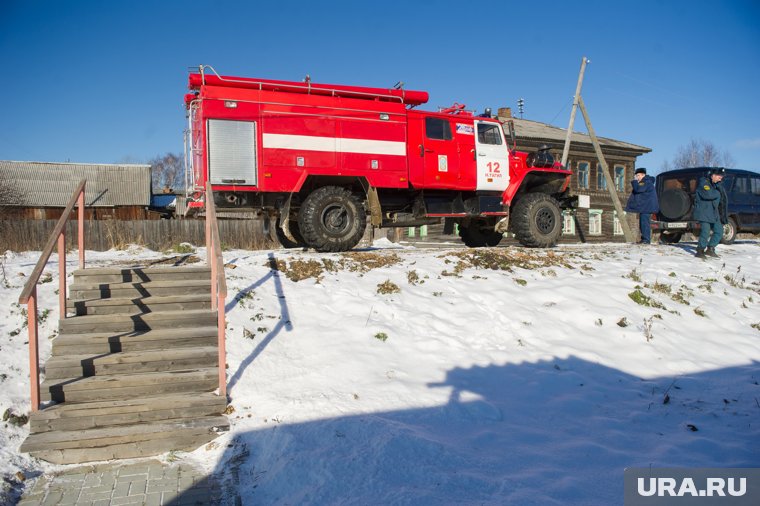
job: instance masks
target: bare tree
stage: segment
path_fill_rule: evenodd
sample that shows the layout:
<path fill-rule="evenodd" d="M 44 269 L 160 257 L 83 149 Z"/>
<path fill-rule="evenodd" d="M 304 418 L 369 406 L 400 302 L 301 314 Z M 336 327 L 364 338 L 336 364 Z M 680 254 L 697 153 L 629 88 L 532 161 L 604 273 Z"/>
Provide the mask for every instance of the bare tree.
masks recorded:
<path fill-rule="evenodd" d="M 179 155 L 172 153 L 167 153 L 166 155 L 154 158 L 149 162 L 152 168 L 152 184 L 154 192 L 158 192 L 169 189 L 176 190 L 184 188 L 184 165 L 183 158 Z"/>
<path fill-rule="evenodd" d="M 664 161 L 662 168 L 663 171 L 674 169 L 692 167 L 733 167 L 735 163 L 733 156 L 726 150 L 722 150 L 717 147 L 710 141 L 702 139 L 691 139 L 689 143 L 678 148 L 676 154 L 671 161 Z"/>

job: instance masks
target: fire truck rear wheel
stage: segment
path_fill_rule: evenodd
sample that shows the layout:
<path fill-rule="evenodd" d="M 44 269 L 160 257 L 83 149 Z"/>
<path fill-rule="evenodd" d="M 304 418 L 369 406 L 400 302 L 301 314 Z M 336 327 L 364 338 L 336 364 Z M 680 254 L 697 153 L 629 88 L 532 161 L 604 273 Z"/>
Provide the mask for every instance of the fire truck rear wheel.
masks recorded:
<path fill-rule="evenodd" d="M 341 187 L 331 186 L 327 186 L 315 189 L 304 201 L 299 212 L 298 221 L 301 234 L 306 244 L 318 251 L 327 252 L 348 251 L 358 244 L 364 233 L 366 226 L 366 210 L 364 202 L 349 190 Z"/>
<path fill-rule="evenodd" d="M 543 248 L 555 246 L 562 232 L 561 210 L 558 202 L 549 195 L 542 193 L 530 193 L 522 197 L 514 206 L 511 219 L 512 228 L 518 241 L 523 245 L 529 247 L 539 247 Z"/>

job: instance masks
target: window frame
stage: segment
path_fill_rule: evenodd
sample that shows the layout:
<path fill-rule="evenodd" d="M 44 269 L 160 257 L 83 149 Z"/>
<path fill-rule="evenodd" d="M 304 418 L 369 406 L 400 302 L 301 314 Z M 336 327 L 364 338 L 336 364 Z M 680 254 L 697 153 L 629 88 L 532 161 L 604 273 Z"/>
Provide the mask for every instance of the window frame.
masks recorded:
<path fill-rule="evenodd" d="M 606 178 L 604 177 L 602 165 L 597 163 L 596 167 L 597 177 L 597 191 L 607 191 L 608 188 Z"/>
<path fill-rule="evenodd" d="M 450 122 L 448 119 L 431 116 L 425 116 L 425 138 L 432 140 L 437 140 L 448 141 L 453 139 L 453 135 Z M 437 136 L 437 132 L 432 132 L 436 134 L 436 136 L 431 135 L 431 132 L 433 125 L 430 123 L 436 123 L 442 125 L 441 136 Z"/>
<path fill-rule="evenodd" d="M 483 122 L 477 122 L 477 131 L 476 133 L 479 144 L 492 145 L 501 145 L 503 144 L 501 132 L 501 129 L 495 124 Z M 486 139 L 485 133 L 489 134 L 495 130 L 496 134 L 493 139 Z M 490 140 L 494 140 L 497 142 L 490 142 Z"/>
<path fill-rule="evenodd" d="M 578 189 L 589 190 L 590 188 L 590 163 L 587 161 L 576 161 L 576 175 L 577 185 Z M 581 166 L 585 166 L 585 186 L 581 186 Z"/>
<path fill-rule="evenodd" d="M 575 216 L 574 212 L 567 210 L 563 210 L 562 213 L 563 220 L 562 231 L 562 235 L 569 236 L 576 236 L 575 223 Z"/>
<path fill-rule="evenodd" d="M 617 211 L 613 211 L 613 236 L 619 236 L 624 235 L 624 233 L 619 217 L 618 219 Z M 623 210 L 623 214 L 624 220 L 627 215 L 627 213 Z"/>
<path fill-rule="evenodd" d="M 625 192 L 626 174 L 626 169 L 625 165 L 616 164 L 614 167 L 614 181 L 617 192 Z M 622 169 L 622 173 L 618 175 L 618 169 Z"/>
<path fill-rule="evenodd" d="M 603 235 L 603 210 L 599 209 L 589 209 L 588 212 L 589 219 L 588 221 L 589 225 L 588 228 L 590 236 L 599 236 Z M 592 230 L 592 224 L 596 223 L 598 219 L 598 231 Z"/>

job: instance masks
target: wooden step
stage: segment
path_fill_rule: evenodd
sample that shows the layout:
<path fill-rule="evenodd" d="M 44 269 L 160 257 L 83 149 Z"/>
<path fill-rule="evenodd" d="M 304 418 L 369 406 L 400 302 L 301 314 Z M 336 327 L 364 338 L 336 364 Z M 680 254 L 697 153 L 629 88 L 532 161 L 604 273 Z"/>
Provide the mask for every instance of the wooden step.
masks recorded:
<path fill-rule="evenodd" d="M 67 301 L 68 312 L 81 316 L 85 315 L 108 314 L 131 314 L 139 310 L 144 313 L 163 311 L 177 311 L 203 309 L 210 310 L 211 302 L 209 293 L 163 296 L 155 296 L 131 298 L 115 298 L 79 300 L 71 300 Z"/>
<path fill-rule="evenodd" d="M 83 300 L 99 298 L 135 298 L 151 296 L 164 296 L 190 294 L 210 293 L 210 277 L 184 280 L 165 280 L 125 283 L 72 283 L 69 288 L 69 297 L 74 300 Z"/>
<path fill-rule="evenodd" d="M 218 340 L 218 332 L 216 326 L 207 325 L 190 328 L 177 328 L 142 331 L 133 331 L 117 333 L 69 333 L 59 334 L 52 342 L 52 352 L 54 356 L 86 354 L 102 354 L 157 349 L 168 349 L 184 347 L 216 345 Z"/>
<path fill-rule="evenodd" d="M 229 429 L 229 422 L 225 416 L 210 416 L 204 417 L 143 423 L 139 424 L 81 430 L 44 432 L 30 435 L 21 446 L 20 451 L 29 452 L 34 456 L 58 464 L 142 457 L 156 455 L 174 450 L 191 451 L 217 437 L 219 432 Z"/>
<path fill-rule="evenodd" d="M 218 360 L 218 350 L 216 346 L 206 346 L 204 347 L 185 347 L 113 353 L 102 355 L 87 354 L 83 355 L 61 355 L 52 357 L 44 364 L 45 376 L 46 380 L 63 379 L 84 376 L 124 374 L 195 369 L 214 367 Z"/>
<path fill-rule="evenodd" d="M 95 376 L 44 380 L 41 385 L 40 397 L 42 401 L 71 402 L 88 402 L 93 401 L 126 399 L 144 396 L 150 396 L 177 393 L 210 392 L 218 388 L 218 367 L 193 370 L 100 376 Z"/>
<path fill-rule="evenodd" d="M 165 311 L 157 313 L 147 313 L 137 312 L 130 314 L 87 315 L 70 317 L 59 321 L 59 333 L 80 333 L 127 332 L 167 328 L 190 328 L 204 326 L 212 326 L 216 324 L 216 313 L 206 310 L 188 310 L 184 311 Z"/>
<path fill-rule="evenodd" d="M 128 283 L 167 280 L 174 280 L 210 278 L 210 268 L 206 266 L 197 266 L 158 267 L 140 268 L 92 268 L 80 269 L 73 271 L 75 283 Z"/>
<path fill-rule="evenodd" d="M 150 422 L 165 420 L 220 415 L 225 410 L 227 403 L 226 398 L 212 393 L 194 393 L 190 394 L 176 394 L 163 396 L 143 397 L 137 399 L 115 400 L 81 403 L 67 403 L 57 404 L 30 414 L 30 430 L 33 434 L 55 430 L 83 430 L 111 426 Z"/>

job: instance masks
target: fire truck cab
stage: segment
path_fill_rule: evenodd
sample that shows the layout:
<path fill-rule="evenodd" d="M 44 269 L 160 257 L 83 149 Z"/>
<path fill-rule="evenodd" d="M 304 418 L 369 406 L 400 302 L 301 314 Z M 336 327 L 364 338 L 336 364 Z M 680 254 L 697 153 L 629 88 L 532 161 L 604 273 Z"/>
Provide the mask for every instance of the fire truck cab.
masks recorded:
<path fill-rule="evenodd" d="M 554 246 L 561 232 L 560 206 L 566 203 L 570 173 L 555 162 L 548 152 L 527 154 L 514 149 L 514 131 L 487 113 L 477 117 L 460 104 L 433 113 L 415 109 L 429 99 L 425 91 L 316 84 L 307 79 L 296 82 L 221 76 L 203 66 L 189 77 L 190 93 L 185 96 L 188 124 L 186 143 L 189 208 L 202 207 L 204 199 L 213 198 L 219 207 L 255 210 L 277 218 L 276 234 L 284 246 L 310 246 L 319 251 L 343 251 L 353 248 L 363 235 L 368 219 L 376 227 L 417 226 L 441 221 L 458 225 L 460 235 L 467 246 L 495 246 L 509 229 L 525 246 Z M 212 195 L 205 195 L 206 182 L 211 183 Z"/>

